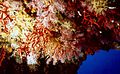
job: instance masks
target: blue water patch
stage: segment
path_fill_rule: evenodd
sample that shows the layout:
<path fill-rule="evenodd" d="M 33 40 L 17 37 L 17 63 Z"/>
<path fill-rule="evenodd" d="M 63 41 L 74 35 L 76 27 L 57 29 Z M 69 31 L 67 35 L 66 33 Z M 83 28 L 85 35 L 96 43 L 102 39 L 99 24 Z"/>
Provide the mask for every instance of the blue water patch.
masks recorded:
<path fill-rule="evenodd" d="M 110 51 L 106 51 L 102 50 L 97 51 L 94 55 L 88 55 L 86 60 L 82 63 L 83 64 L 79 66 L 81 67 L 78 69 L 78 74 L 120 74 L 120 50 L 116 50 L 112 49 Z"/>

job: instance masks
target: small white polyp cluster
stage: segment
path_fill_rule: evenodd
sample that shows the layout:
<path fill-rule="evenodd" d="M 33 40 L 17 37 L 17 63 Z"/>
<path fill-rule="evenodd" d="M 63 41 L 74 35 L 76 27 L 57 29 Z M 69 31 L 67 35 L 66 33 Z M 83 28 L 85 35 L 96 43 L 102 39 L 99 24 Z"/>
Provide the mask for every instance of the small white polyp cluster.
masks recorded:
<path fill-rule="evenodd" d="M 37 64 L 37 61 L 36 54 L 33 54 L 31 51 L 28 56 L 27 54 L 27 64 L 30 65 Z"/>

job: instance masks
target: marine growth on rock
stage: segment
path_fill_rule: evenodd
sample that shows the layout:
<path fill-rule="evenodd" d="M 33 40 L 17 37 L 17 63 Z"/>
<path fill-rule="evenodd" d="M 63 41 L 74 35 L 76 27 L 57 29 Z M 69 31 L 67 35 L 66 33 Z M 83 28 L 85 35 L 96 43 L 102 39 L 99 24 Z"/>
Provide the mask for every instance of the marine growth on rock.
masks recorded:
<path fill-rule="evenodd" d="M 45 58 L 46 62 L 46 64 L 50 64 L 52 62 L 53 65 L 55 65 L 59 62 L 64 63 L 72 62 L 71 63 L 81 62 L 88 54 L 94 54 L 97 50 L 101 49 L 108 50 L 111 48 L 120 49 L 120 1 L 118 0 L 113 1 L 107 0 L 0 0 L 0 62 L 1 66 L 3 61 L 5 56 L 7 56 L 8 60 L 10 58 L 15 58 L 16 62 L 20 64 L 26 61 L 28 65 L 32 68 L 35 68 L 34 65 L 41 65 L 41 61 L 37 59 L 40 59 Z"/>

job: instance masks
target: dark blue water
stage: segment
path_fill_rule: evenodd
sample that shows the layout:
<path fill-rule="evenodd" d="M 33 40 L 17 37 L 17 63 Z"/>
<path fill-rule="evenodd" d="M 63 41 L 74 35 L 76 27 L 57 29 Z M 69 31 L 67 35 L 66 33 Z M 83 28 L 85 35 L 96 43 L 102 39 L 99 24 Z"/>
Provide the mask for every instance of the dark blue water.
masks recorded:
<path fill-rule="evenodd" d="M 107 52 L 107 51 L 100 50 L 98 51 L 93 55 L 88 55 L 86 60 L 83 62 L 78 71 L 78 74 L 120 74 L 120 50 L 115 50 L 111 49 L 111 50 Z"/>

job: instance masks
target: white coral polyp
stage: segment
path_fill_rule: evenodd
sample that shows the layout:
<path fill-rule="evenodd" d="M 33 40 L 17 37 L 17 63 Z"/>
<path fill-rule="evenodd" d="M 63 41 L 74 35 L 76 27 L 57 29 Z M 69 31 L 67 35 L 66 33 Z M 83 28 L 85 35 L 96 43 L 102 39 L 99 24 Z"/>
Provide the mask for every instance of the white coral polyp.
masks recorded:
<path fill-rule="evenodd" d="M 28 65 L 32 65 L 37 64 L 37 61 L 36 54 L 32 53 L 31 51 L 28 56 L 27 54 L 27 63 Z"/>

